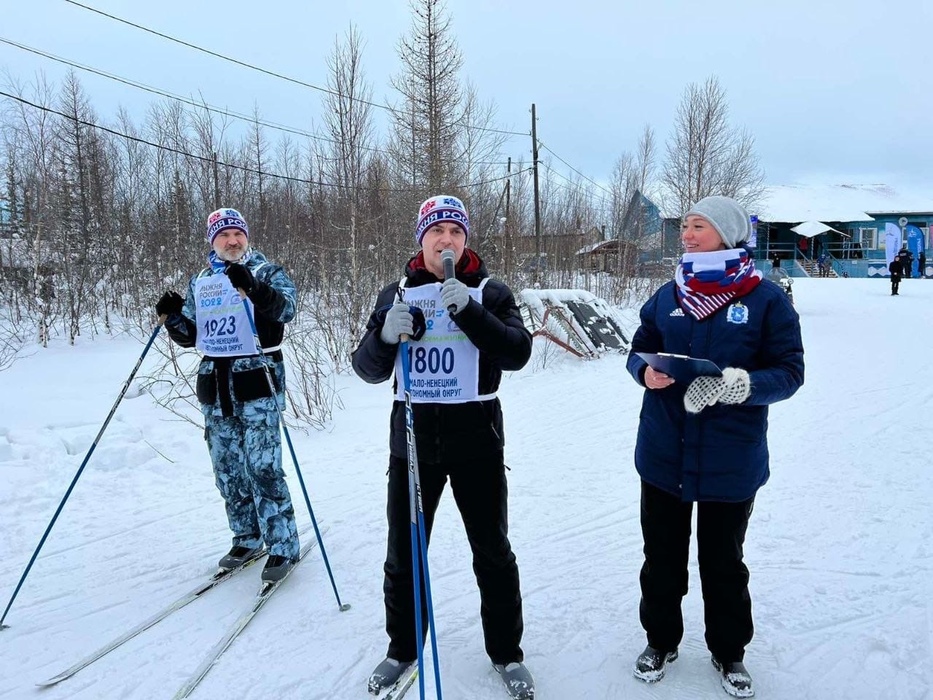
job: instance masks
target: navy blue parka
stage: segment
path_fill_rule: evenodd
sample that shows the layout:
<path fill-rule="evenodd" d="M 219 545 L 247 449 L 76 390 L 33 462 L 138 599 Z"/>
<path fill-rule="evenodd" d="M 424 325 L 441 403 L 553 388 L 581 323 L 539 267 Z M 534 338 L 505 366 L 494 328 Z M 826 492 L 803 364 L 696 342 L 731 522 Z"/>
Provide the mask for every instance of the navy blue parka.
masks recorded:
<path fill-rule="evenodd" d="M 635 467 L 644 481 L 688 501 L 715 501 L 738 502 L 750 499 L 769 478 L 768 425 L 768 405 L 792 396 L 804 382 L 803 348 L 798 314 L 781 288 L 769 280 L 764 280 L 750 292 L 700 322 L 680 307 L 674 281 L 664 284 L 643 306 L 640 313 L 641 324 L 633 338 L 627 369 L 642 387 L 647 364 L 635 352 L 665 352 L 709 359 L 722 368 L 733 367 L 749 371 L 751 394 L 743 404 L 715 404 L 696 414 L 687 413 L 683 400 L 687 386 L 679 381 L 661 390 L 644 390 L 635 453 Z M 742 304 L 738 313 L 732 313 L 734 304 Z"/>

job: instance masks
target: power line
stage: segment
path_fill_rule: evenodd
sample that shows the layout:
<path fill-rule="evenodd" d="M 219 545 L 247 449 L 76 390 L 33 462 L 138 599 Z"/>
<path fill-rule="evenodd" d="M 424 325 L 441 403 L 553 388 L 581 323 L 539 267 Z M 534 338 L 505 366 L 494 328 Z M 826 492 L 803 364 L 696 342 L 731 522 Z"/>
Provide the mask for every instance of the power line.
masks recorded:
<path fill-rule="evenodd" d="M 575 182 L 565 175 L 556 170 L 549 164 L 545 162 L 545 166 L 550 174 L 556 175 L 564 180 L 575 189 L 571 190 L 565 183 L 556 183 L 556 185 L 570 191 L 580 191 L 580 183 Z M 601 205 L 606 206 L 607 202 L 609 201 L 606 195 L 591 193 L 587 194 L 595 194 L 597 201 L 601 203 Z"/>
<path fill-rule="evenodd" d="M 542 148 L 550 153 L 561 162 L 581 177 L 611 196 L 612 192 L 587 176 L 570 164 L 546 145 L 539 140 L 540 146 Z"/>
<path fill-rule="evenodd" d="M 0 42 L 47 59 L 141 90 L 185 104 L 224 116 L 232 117 L 251 124 L 257 124 L 274 130 L 301 136 L 326 143 L 339 144 L 337 140 L 294 127 L 276 123 L 213 106 L 207 103 L 190 99 L 126 78 L 98 69 L 78 63 L 8 39 L 0 37 Z M 361 146 L 361 150 L 390 156 L 390 151 L 374 147 Z M 506 161 L 475 161 L 474 165 L 506 165 Z"/>
<path fill-rule="evenodd" d="M 21 97 L 0 90 L 0 97 L 5 97 L 47 113 L 54 114 L 70 121 L 117 136 L 121 138 L 186 157 L 249 173 L 301 184 L 307 184 L 325 187 L 339 188 L 339 185 L 318 180 L 312 180 L 263 171 L 249 167 L 217 160 L 213 158 L 195 154 L 124 133 L 117 130 L 69 115 L 55 109 L 34 103 Z M 517 173 L 513 173 L 502 176 L 472 183 L 453 185 L 457 188 L 471 188 L 500 181 Z M 422 188 L 386 188 L 358 187 L 365 191 L 377 191 L 403 193 L 422 191 Z"/>
<path fill-rule="evenodd" d="M 302 130 L 257 119 L 228 110 L 223 110 L 204 103 L 185 98 L 144 84 L 62 58 L 35 48 L 24 45 L 5 38 L 0 37 L 0 42 L 60 63 L 166 98 L 223 115 L 262 125 L 274 129 L 331 143 L 338 143 L 334 140 Z"/>
<path fill-rule="evenodd" d="M 348 97 L 340 92 L 316 85 L 227 56 L 116 16 L 73 0 L 64 0 L 70 4 L 159 37 L 209 55 L 261 73 L 276 78 L 339 98 Z M 522 137 L 529 135 L 524 133 L 466 124 L 458 124 L 463 128 Z M 353 98 L 360 103 L 388 111 L 393 114 L 398 114 L 399 110 L 389 106 L 359 98 Z"/>

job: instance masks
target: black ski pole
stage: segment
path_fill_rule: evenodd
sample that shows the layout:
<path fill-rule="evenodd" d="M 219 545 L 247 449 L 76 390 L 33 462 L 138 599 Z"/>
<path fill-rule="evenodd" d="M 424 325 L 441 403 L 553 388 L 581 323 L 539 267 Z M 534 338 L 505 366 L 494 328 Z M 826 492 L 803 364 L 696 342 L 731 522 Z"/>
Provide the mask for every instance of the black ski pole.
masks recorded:
<path fill-rule="evenodd" d="M 63 497 L 29 561 L 0 619 L 0 630 L 7 628 L 3 623 L 10 609 L 56 521 L 102 436 L 109 424 L 145 357 L 162 327 L 166 317 L 162 315 L 159 319 L 146 345 L 129 376 L 126 380 L 117 398 L 92 444 Z"/>

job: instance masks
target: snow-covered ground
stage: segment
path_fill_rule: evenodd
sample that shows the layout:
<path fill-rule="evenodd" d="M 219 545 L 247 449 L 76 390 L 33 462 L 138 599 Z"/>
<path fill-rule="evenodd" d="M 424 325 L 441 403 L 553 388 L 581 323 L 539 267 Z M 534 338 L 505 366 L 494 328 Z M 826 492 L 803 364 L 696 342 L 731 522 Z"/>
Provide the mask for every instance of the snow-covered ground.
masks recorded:
<path fill-rule="evenodd" d="M 894 300 L 884 280 L 798 280 L 794 288 L 804 331 L 808 380 L 799 393 L 771 410 L 772 479 L 759 493 L 746 547 L 757 631 L 745 657 L 761 699 L 920 699 L 930 693 L 933 578 L 933 484 L 927 414 L 933 398 L 933 364 L 924 358 L 933 340 L 933 281 L 907 280 Z M 93 455 L 0 632 L 0 698 L 170 698 L 229 624 L 247 607 L 258 584 L 259 566 L 250 570 L 49 691 L 34 687 L 206 578 L 230 541 L 200 430 L 157 407 L 150 395 L 131 390 Z M 681 655 L 661 683 L 648 687 L 631 677 L 631 665 L 645 643 L 637 613 L 641 541 L 638 519 L 639 486 L 631 459 L 642 390 L 625 373 L 623 356 L 584 362 L 565 356 L 505 377 L 502 388 L 510 472 L 511 536 L 521 569 L 526 625 L 524 648 L 542 700 L 725 698 L 703 642 L 702 607 L 694 556 Z M 291 432 L 342 599 L 353 607 L 341 613 L 315 549 L 204 680 L 194 698 L 366 699 L 365 679 L 385 649 L 381 590 L 390 387 L 337 377 L 342 404 L 328 432 Z M 3 606 L 140 352 L 141 342 L 124 337 L 34 351 L 0 374 L 0 600 Z M 442 499 L 430 558 L 445 699 L 498 700 L 506 696 L 483 651 L 476 591 L 467 544 L 450 495 Z M 301 527 L 310 526 L 293 468 L 286 462 Z"/>

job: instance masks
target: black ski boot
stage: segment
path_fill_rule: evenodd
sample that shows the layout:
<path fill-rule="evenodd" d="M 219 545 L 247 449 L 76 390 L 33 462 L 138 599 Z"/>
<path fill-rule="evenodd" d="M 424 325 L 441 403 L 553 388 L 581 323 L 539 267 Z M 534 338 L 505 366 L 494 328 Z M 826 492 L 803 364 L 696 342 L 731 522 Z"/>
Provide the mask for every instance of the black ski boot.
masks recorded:
<path fill-rule="evenodd" d="M 381 661 L 373 671 L 368 682 L 368 692 L 374 695 L 377 695 L 396 683 L 403 673 L 412 665 L 412 661 L 404 662 L 387 657 Z"/>
<path fill-rule="evenodd" d="M 507 664 L 493 664 L 494 668 L 499 674 L 505 684 L 510 697 L 516 700 L 533 700 L 535 696 L 534 680 L 530 672 L 522 662 L 514 662 Z"/>
<path fill-rule="evenodd" d="M 275 583 L 281 580 L 296 563 L 297 561 L 280 555 L 270 555 L 267 560 L 261 576 L 262 581 L 268 583 Z"/>
<path fill-rule="evenodd" d="M 715 656 L 711 656 L 711 661 L 713 665 L 721 675 L 721 684 L 726 693 L 734 697 L 743 698 L 749 698 L 754 696 L 754 691 L 751 677 L 744 665 L 741 661 L 733 662 L 720 662 Z"/>
<path fill-rule="evenodd" d="M 223 571 L 229 570 L 240 566 L 253 559 L 257 558 L 263 554 L 263 545 L 252 548 L 238 545 L 234 545 L 225 556 L 220 559 L 218 566 Z"/>
<path fill-rule="evenodd" d="M 648 683 L 653 683 L 659 681 L 664 677 L 666 665 L 674 661 L 678 658 L 678 649 L 666 652 L 654 648 L 649 645 L 645 649 L 638 657 L 632 674 L 638 679 Z"/>

